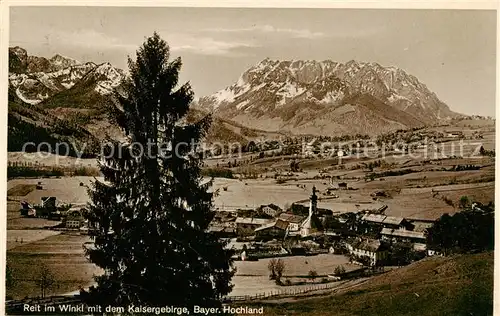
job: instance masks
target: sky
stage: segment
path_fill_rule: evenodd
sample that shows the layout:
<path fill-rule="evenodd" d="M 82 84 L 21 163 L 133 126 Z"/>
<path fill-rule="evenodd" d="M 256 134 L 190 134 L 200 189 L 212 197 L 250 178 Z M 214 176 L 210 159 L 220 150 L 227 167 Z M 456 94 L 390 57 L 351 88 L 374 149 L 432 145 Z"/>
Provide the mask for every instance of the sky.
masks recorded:
<path fill-rule="evenodd" d="M 496 12 L 483 10 L 335 9 L 178 8 L 166 7 L 148 8 L 130 7 L 10 7 L 10 46 L 22 46 L 31 55 L 50 57 L 58 53 L 81 61 L 108 62 L 122 69 L 127 69 L 127 56 L 133 57 L 136 50 L 155 30 L 169 43 L 172 57 L 181 57 L 183 62 L 180 78 L 181 82 L 189 81 L 197 97 L 211 94 L 234 83 L 245 70 L 265 58 L 287 60 L 291 59 L 376 62 L 384 66 L 396 66 L 414 75 L 453 110 L 462 113 L 495 116 L 496 72 Z"/>

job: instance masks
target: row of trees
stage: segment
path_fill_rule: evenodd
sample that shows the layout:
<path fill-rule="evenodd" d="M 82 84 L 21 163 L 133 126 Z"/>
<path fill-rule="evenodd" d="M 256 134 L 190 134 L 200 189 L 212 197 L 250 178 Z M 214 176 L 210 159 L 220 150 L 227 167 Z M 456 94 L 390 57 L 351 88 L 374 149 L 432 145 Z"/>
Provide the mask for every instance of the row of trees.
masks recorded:
<path fill-rule="evenodd" d="M 471 206 L 464 210 L 453 215 L 445 214 L 441 216 L 427 232 L 427 245 L 429 249 L 435 250 L 445 254 L 477 252 L 494 250 L 494 208 L 493 203 L 485 206 L 477 204 Z"/>

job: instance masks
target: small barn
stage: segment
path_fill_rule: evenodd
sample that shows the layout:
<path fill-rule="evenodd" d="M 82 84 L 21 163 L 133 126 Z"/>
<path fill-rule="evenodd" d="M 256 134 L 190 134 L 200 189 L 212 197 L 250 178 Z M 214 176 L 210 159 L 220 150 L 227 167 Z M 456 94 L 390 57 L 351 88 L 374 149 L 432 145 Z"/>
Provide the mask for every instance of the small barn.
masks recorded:
<path fill-rule="evenodd" d="M 256 229 L 264 225 L 266 225 L 272 223 L 273 221 L 272 219 L 252 218 L 238 217 L 235 221 L 236 229 L 236 233 L 241 236 L 249 236 L 254 234 L 255 230 Z"/>
<path fill-rule="evenodd" d="M 282 238 L 285 236 L 289 223 L 278 219 L 276 222 L 269 224 L 263 226 L 256 229 L 255 230 L 256 237 L 263 238 L 268 238 L 273 237 Z"/>

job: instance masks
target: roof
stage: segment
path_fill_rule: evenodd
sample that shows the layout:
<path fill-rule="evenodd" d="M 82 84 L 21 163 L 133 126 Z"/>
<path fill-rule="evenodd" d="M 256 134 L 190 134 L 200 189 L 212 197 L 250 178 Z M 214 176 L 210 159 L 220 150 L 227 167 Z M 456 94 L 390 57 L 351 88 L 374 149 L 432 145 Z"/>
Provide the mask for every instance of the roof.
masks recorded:
<path fill-rule="evenodd" d="M 234 233 L 234 228 L 221 226 L 212 226 L 208 228 L 209 232 L 219 232 L 230 233 Z"/>
<path fill-rule="evenodd" d="M 276 222 L 265 225 L 254 230 L 256 231 L 260 231 L 274 227 L 282 230 L 286 230 L 288 226 L 288 222 L 283 221 L 278 219 Z"/>
<path fill-rule="evenodd" d="M 383 224 L 400 225 L 404 220 L 404 218 L 400 217 L 396 217 L 383 215 L 379 214 L 367 214 L 362 217 L 362 221 L 367 221 L 379 223 Z"/>
<path fill-rule="evenodd" d="M 314 214 L 312 215 L 307 217 L 307 219 L 302 223 L 301 228 L 303 228 L 315 230 L 320 230 L 322 229 L 322 225 L 318 218 Z"/>
<path fill-rule="evenodd" d="M 289 223 L 285 221 L 280 220 L 278 219 L 275 224 L 275 227 L 282 229 L 286 229 L 288 227 Z"/>
<path fill-rule="evenodd" d="M 208 229 L 209 232 L 222 232 L 224 229 L 224 227 L 220 226 L 210 226 Z"/>
<path fill-rule="evenodd" d="M 380 240 L 372 239 L 363 239 L 365 240 L 357 241 L 351 244 L 354 249 L 359 249 L 368 251 L 373 252 L 381 251 L 385 249 L 385 244 L 383 244 Z"/>
<path fill-rule="evenodd" d="M 433 223 L 419 222 L 414 222 L 412 223 L 414 226 L 413 231 L 420 232 L 424 232 L 429 228 L 433 226 Z"/>
<path fill-rule="evenodd" d="M 278 219 L 291 223 L 296 223 L 298 224 L 304 221 L 305 217 L 304 216 L 296 215 L 288 213 L 283 213 L 279 215 Z"/>
<path fill-rule="evenodd" d="M 367 221 L 381 223 L 385 220 L 386 216 L 385 215 L 373 214 L 367 214 L 362 217 L 363 222 L 364 221 Z"/>
<path fill-rule="evenodd" d="M 235 221 L 236 224 L 244 224 L 261 225 L 265 225 L 271 222 L 273 220 L 269 219 L 255 218 L 251 218 L 238 217 Z"/>
<path fill-rule="evenodd" d="M 420 239 L 425 239 L 425 233 L 423 232 L 412 231 L 406 230 L 383 228 L 381 232 L 382 235 L 394 236 L 399 237 L 411 238 Z"/>
<path fill-rule="evenodd" d="M 401 225 L 401 224 L 404 220 L 404 218 L 400 217 L 386 216 L 386 217 L 383 222 L 383 224 Z"/>
<path fill-rule="evenodd" d="M 278 206 L 274 204 L 270 204 L 266 205 L 262 205 L 258 208 L 261 209 L 265 208 L 263 207 L 268 207 L 276 211 L 281 211 L 282 209 Z"/>

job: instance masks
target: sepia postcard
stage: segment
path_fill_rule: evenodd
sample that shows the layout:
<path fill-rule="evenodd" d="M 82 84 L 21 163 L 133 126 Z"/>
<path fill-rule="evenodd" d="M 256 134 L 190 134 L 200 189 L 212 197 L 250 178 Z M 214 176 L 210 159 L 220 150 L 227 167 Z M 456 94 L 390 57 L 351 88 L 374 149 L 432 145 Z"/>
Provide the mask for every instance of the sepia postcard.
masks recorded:
<path fill-rule="evenodd" d="M 239 1 L 215 4 L 188 2 L 131 4 L 86 2 L 73 4 L 9 2 L 2 4 L 2 88 L 5 114 L 4 161 L 5 219 L 2 223 L 2 310 L 10 315 L 494 315 L 495 186 L 497 62 L 497 2 L 439 4 L 429 7 L 403 2 L 394 5 L 303 1 L 261 4 Z"/>

